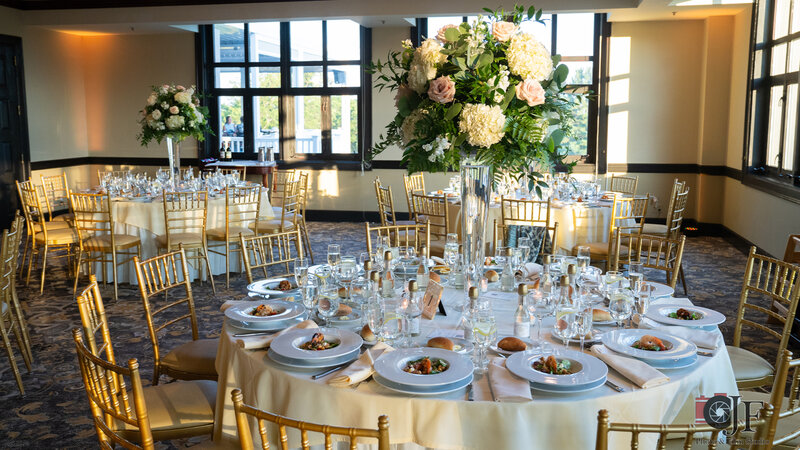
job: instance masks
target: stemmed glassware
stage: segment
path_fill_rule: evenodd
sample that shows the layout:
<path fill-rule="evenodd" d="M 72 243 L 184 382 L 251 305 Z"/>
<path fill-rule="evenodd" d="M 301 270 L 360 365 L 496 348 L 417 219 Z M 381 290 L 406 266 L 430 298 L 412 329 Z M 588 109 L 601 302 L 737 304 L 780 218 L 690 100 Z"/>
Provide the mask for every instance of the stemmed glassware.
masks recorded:
<path fill-rule="evenodd" d="M 541 338 L 543 319 L 553 314 L 554 310 L 554 304 L 550 295 L 538 289 L 534 289 L 531 293 L 528 308 L 529 312 L 534 318 L 536 322 L 536 341 L 534 344 L 543 350 L 547 344 Z"/>
<path fill-rule="evenodd" d="M 329 321 L 338 312 L 340 300 L 339 302 L 338 288 L 336 284 L 330 283 L 320 287 L 320 299 L 317 305 L 318 316 L 323 320 L 323 326 L 328 326 Z"/>
<path fill-rule="evenodd" d="M 579 289 L 579 294 L 591 303 L 601 303 L 604 299 L 604 294 L 602 277 L 600 269 L 589 266 L 579 273 L 576 283 Z"/>
<path fill-rule="evenodd" d="M 495 316 L 490 308 L 481 308 L 476 311 L 472 319 L 472 329 L 474 344 L 477 351 L 477 362 L 475 371 L 478 373 L 483 373 L 488 369 L 487 353 L 487 349 L 496 338 L 497 330 Z"/>
<path fill-rule="evenodd" d="M 329 244 L 327 251 L 327 259 L 328 265 L 334 268 L 339 264 L 341 256 L 341 250 L 339 244 Z"/>
<path fill-rule="evenodd" d="M 315 277 L 306 278 L 306 282 L 300 286 L 300 292 L 302 300 L 303 305 L 309 312 L 314 310 L 317 304 L 318 300 L 317 296 L 319 280 Z"/>
<path fill-rule="evenodd" d="M 634 302 L 632 297 L 629 292 L 622 289 L 617 289 L 610 292 L 609 296 L 609 307 L 608 305 L 609 312 L 613 320 L 617 322 L 618 329 L 621 329 L 623 325 L 623 321 L 631 317 Z"/>
<path fill-rule="evenodd" d="M 587 335 L 591 335 L 593 328 L 593 308 L 592 303 L 589 297 L 581 295 L 579 295 L 576 303 L 578 310 L 575 322 L 575 330 L 579 337 L 580 345 L 580 350 L 583 351 L 584 347 L 585 338 Z"/>
<path fill-rule="evenodd" d="M 294 262 L 294 274 L 297 287 L 301 287 L 305 285 L 308 279 L 308 260 L 299 256 Z"/>
<path fill-rule="evenodd" d="M 517 247 L 521 253 L 521 264 L 523 265 L 528 262 L 529 257 L 531 249 L 531 238 L 523 237 L 518 239 L 517 243 Z"/>
<path fill-rule="evenodd" d="M 563 341 L 565 348 L 568 348 L 569 340 L 574 337 L 577 331 L 577 316 L 579 308 L 574 304 L 566 302 L 561 302 L 556 305 L 554 311 L 555 317 L 555 321 L 553 329 L 554 334 Z"/>

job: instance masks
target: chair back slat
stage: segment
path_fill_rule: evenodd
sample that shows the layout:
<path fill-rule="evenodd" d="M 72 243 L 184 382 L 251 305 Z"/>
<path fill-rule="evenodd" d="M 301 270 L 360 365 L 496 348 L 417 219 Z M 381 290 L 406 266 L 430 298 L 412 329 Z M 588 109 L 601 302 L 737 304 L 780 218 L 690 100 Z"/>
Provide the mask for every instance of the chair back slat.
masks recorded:
<path fill-rule="evenodd" d="M 378 176 L 374 181 L 374 185 L 375 187 L 379 213 L 382 226 L 392 225 L 396 225 L 396 218 L 393 201 L 393 196 L 391 186 L 383 186 Z"/>
<path fill-rule="evenodd" d="M 513 199 L 502 197 L 501 202 L 502 226 L 511 224 L 539 226 L 548 227 L 550 223 L 550 214 L 551 204 L 550 200 L 543 201 L 533 200 L 523 200 Z"/>
<path fill-rule="evenodd" d="M 404 186 L 408 207 L 409 213 L 414 220 L 416 220 L 416 215 L 419 214 L 415 209 L 416 206 L 413 201 L 412 194 L 416 193 L 421 194 L 425 194 L 426 192 L 425 188 L 424 177 L 422 173 L 416 173 L 418 174 L 404 175 Z"/>
<path fill-rule="evenodd" d="M 672 202 L 672 208 L 668 215 L 667 222 L 667 236 L 674 239 L 681 234 L 681 227 L 688 201 L 689 189 L 690 188 L 686 187 L 681 191 L 676 193 L 673 201 Z"/>
<path fill-rule="evenodd" d="M 269 276 L 266 269 L 283 264 L 285 272 L 280 275 L 291 275 L 289 264 L 303 257 L 303 248 L 299 229 L 295 228 L 295 230 L 255 236 L 248 236 L 240 235 L 240 242 L 246 275 L 249 283 L 254 283 L 253 269 L 262 269 L 265 277 Z"/>
<path fill-rule="evenodd" d="M 413 192 L 411 196 L 416 218 L 418 224 L 424 224 L 428 226 L 430 234 L 434 240 L 445 240 L 448 233 L 455 232 L 451 230 L 448 202 L 445 196 L 429 196 L 422 193 Z"/>
<path fill-rule="evenodd" d="M 165 217 L 165 225 L 167 240 L 169 243 L 171 234 L 180 233 L 204 233 L 206 228 L 208 197 L 207 191 L 201 191 L 197 192 L 163 192 L 163 202 Z"/>
<path fill-rule="evenodd" d="M 667 278 L 668 284 L 674 289 L 677 282 L 685 244 L 685 236 L 681 235 L 678 239 L 672 239 L 662 236 L 639 234 L 621 233 L 621 229 L 617 228 L 614 232 L 614 242 L 615 248 L 609 270 L 620 270 L 621 264 L 641 263 L 643 267 L 664 272 Z M 627 248 L 627 253 L 621 250 L 623 245 Z"/>
<path fill-rule="evenodd" d="M 297 170 L 292 169 L 290 170 L 277 170 L 273 172 L 272 179 L 272 189 L 270 201 L 272 206 L 276 206 L 280 207 L 283 199 L 283 192 L 287 181 L 291 181 L 296 179 Z"/>
<path fill-rule="evenodd" d="M 69 208 L 69 190 L 66 173 L 63 171 L 61 175 L 46 176 L 42 175 L 40 178 L 42 184 L 44 197 L 50 220 L 52 220 L 55 211 L 65 210 Z"/>
<path fill-rule="evenodd" d="M 610 191 L 617 192 L 630 195 L 635 195 L 638 184 L 638 176 L 620 176 L 612 174 L 610 181 L 608 186 Z"/>
<path fill-rule="evenodd" d="M 77 296 L 77 302 L 83 329 L 83 336 L 92 352 L 92 354 L 98 357 L 105 355 L 105 359 L 114 365 L 116 363 L 103 301 L 100 292 L 96 277 L 92 274 L 90 277 L 90 284 Z"/>
<path fill-rule="evenodd" d="M 46 234 L 46 228 L 44 225 L 45 219 L 45 211 L 42 206 L 43 195 L 42 188 L 33 184 L 32 180 L 28 180 L 23 182 L 16 181 L 17 189 L 20 199 L 20 206 L 28 226 L 28 230 L 31 235 L 42 232 Z"/>
<path fill-rule="evenodd" d="M 112 214 L 110 197 L 105 194 L 80 193 L 70 192 L 70 201 L 72 210 L 75 216 L 74 224 L 81 242 L 96 234 L 102 234 L 109 233 L 113 235 L 115 231 L 115 225 Z"/>
<path fill-rule="evenodd" d="M 399 225 L 371 226 L 369 222 L 365 222 L 365 229 L 367 252 L 372 254 L 373 250 L 373 240 L 378 240 L 387 236 L 392 247 L 413 247 L 419 252 L 423 245 L 427 248 L 428 256 L 430 256 L 430 229 L 425 225 L 420 224 L 410 225 Z"/>
<path fill-rule="evenodd" d="M 289 450 L 289 439 L 287 428 L 296 430 L 300 435 L 300 446 L 304 449 L 310 449 L 309 432 L 322 434 L 325 448 L 329 450 L 332 446 L 332 436 L 348 437 L 352 449 L 359 438 L 364 438 L 377 441 L 377 450 L 389 450 L 389 428 L 388 417 L 383 415 L 378 418 L 378 429 L 331 426 L 299 421 L 271 413 L 255 408 L 244 403 L 244 397 L 241 390 L 237 388 L 230 393 L 233 401 L 241 448 L 247 450 L 253 450 L 253 440 L 249 423 L 250 418 L 254 419 L 258 428 L 258 434 L 262 442 L 261 447 L 265 449 L 271 448 L 269 442 L 269 434 L 267 424 L 274 425 L 282 449 Z"/>
<path fill-rule="evenodd" d="M 257 219 L 260 211 L 261 195 L 261 186 L 250 186 L 242 187 L 230 186 L 226 188 L 226 228 L 233 226 L 246 226 Z"/>

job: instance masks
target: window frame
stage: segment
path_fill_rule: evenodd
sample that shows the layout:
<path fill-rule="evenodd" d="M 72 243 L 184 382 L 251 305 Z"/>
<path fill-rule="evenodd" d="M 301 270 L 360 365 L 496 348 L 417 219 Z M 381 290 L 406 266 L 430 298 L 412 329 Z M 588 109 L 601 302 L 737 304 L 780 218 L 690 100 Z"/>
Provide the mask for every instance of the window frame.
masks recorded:
<path fill-rule="evenodd" d="M 791 16 L 792 6 L 800 11 L 800 5 L 795 6 L 800 0 L 790 0 L 789 30 L 786 36 L 775 39 L 773 35 L 777 2 L 773 0 L 755 0 L 752 6 L 751 19 L 751 29 L 745 113 L 745 126 L 742 163 L 742 183 L 796 203 L 800 203 L 800 131 L 800 94 L 796 105 L 788 105 L 786 99 L 789 85 L 797 85 L 800 93 L 800 71 L 788 72 L 790 61 L 790 45 L 792 41 L 800 40 L 800 31 L 791 33 Z M 772 87 L 781 87 L 779 141 L 776 168 L 767 163 L 770 125 L 769 118 Z M 783 74 L 771 75 L 772 51 L 775 47 L 787 43 L 787 53 Z M 787 112 L 791 106 L 795 107 L 795 140 L 786 148 L 785 135 L 788 129 L 786 121 Z M 784 158 L 787 152 L 793 153 L 792 168 L 783 169 Z M 760 43 L 758 25 L 760 19 L 764 21 L 763 34 L 766 38 Z M 761 51 L 761 67 L 756 67 L 756 54 Z M 764 5 L 764 17 L 759 17 L 760 5 Z M 755 78 L 756 70 L 760 70 L 761 78 Z"/>
<path fill-rule="evenodd" d="M 322 18 L 322 59 L 314 61 L 291 61 L 290 21 L 280 21 L 280 60 L 276 62 L 250 61 L 250 22 L 244 22 L 244 60 L 240 62 L 214 62 L 214 24 L 201 25 L 198 34 L 198 83 L 206 96 L 211 126 L 217 139 L 206 139 L 203 146 L 204 157 L 216 157 L 221 136 L 218 98 L 226 96 L 242 97 L 242 114 L 244 118 L 244 152 L 233 154 L 236 159 L 253 160 L 257 158 L 254 133 L 254 98 L 267 96 L 278 97 L 279 136 L 278 157 L 279 162 L 359 162 L 363 160 L 364 149 L 371 147 L 371 76 L 363 70 L 371 56 L 371 30 L 359 25 L 360 60 L 328 60 L 327 20 Z M 297 153 L 294 138 L 294 99 L 299 96 L 321 96 L 321 126 L 320 153 Z M 357 153 L 332 153 L 331 97 L 356 95 L 357 125 Z M 360 67 L 360 87 L 328 87 L 328 67 L 345 65 Z M 322 87 L 291 87 L 291 67 L 315 66 L 322 68 Z M 215 88 L 215 69 L 225 67 L 243 68 L 245 75 L 245 85 L 240 88 Z M 281 86 L 276 88 L 251 87 L 251 69 L 260 67 L 280 67 Z"/>

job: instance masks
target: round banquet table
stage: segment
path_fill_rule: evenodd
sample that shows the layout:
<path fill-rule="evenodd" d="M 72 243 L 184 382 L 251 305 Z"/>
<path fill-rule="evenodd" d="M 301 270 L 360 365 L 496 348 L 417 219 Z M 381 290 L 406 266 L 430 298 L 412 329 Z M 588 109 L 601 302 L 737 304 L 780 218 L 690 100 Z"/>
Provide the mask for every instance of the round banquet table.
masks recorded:
<path fill-rule="evenodd" d="M 646 389 L 637 388 L 611 368 L 609 379 L 627 390 L 619 393 L 604 385 L 590 392 L 562 395 L 532 391 L 533 401 L 525 403 L 493 403 L 486 376 L 478 377 L 473 383 L 474 401 L 468 401 L 465 390 L 434 397 L 410 396 L 390 391 L 370 379 L 353 388 L 336 388 L 325 383 L 333 374 L 312 382 L 310 376 L 322 370 L 289 369 L 270 360 L 265 350 L 246 350 L 238 345 L 232 335 L 235 329 L 224 325 L 215 363 L 219 376 L 215 418 L 214 441 L 235 447 L 237 432 L 230 392 L 235 388 L 242 389 L 245 402 L 267 411 L 300 420 L 332 425 L 376 428 L 378 415 L 388 414 L 392 448 L 413 449 L 426 448 L 449 449 L 589 449 L 595 447 L 597 410 L 608 409 L 613 422 L 656 423 L 695 423 L 695 397 L 726 393 L 737 396 L 738 392 L 726 347 L 722 344 L 712 357 L 698 356 L 698 362 L 689 368 L 663 371 L 671 380 L 666 384 Z M 432 331 L 454 330 L 459 318 L 457 307 L 463 294 L 461 290 L 445 289 L 443 300 L 447 308 L 448 316 L 437 315 L 433 321 L 422 320 L 420 340 L 424 342 Z M 509 335 L 512 329 L 517 295 L 490 291 L 485 294 L 491 296 L 500 335 Z M 629 449 L 628 434 L 612 433 L 609 448 Z M 654 448 L 656 437 L 641 435 L 641 448 Z M 321 444 L 321 435 L 310 432 L 311 445 Z M 290 447 L 298 447 L 298 435 L 290 433 Z M 261 441 L 251 420 L 251 429 L 255 442 Z M 659 302 L 689 302 L 685 299 L 663 299 Z M 550 337 L 546 320 L 542 336 Z"/>
<path fill-rule="evenodd" d="M 551 202 L 550 219 L 550 227 L 558 222 L 558 229 L 556 243 L 556 252 L 570 254 L 574 246 L 579 243 L 596 242 L 608 242 L 611 217 L 611 202 L 592 204 L 585 202 L 580 202 L 568 204 L 555 200 Z M 502 211 L 499 203 L 490 203 L 484 242 L 491 242 L 493 235 L 493 229 L 495 220 L 499 225 L 502 221 Z M 451 230 L 456 230 L 461 235 L 461 206 L 458 200 L 448 200 L 448 211 Z"/>
<path fill-rule="evenodd" d="M 126 234 L 139 237 L 141 244 L 141 257 L 145 259 L 158 255 L 156 236 L 165 234 L 165 221 L 163 201 L 160 197 L 150 202 L 131 201 L 126 199 L 112 200 L 112 213 L 118 234 Z M 225 197 L 223 195 L 216 197 L 209 197 L 207 213 L 207 229 L 225 227 Z M 137 284 L 134 266 L 132 262 L 117 267 L 117 277 L 119 283 L 126 283 Z M 213 275 L 225 274 L 225 256 L 209 252 L 210 265 Z M 267 195 L 268 190 L 264 188 L 261 195 L 260 217 L 270 219 L 275 217 Z M 93 270 L 99 281 L 105 280 L 112 281 L 111 264 L 106 264 L 105 272 L 99 263 L 94 263 Z M 205 274 L 205 269 L 197 270 L 197 260 L 188 260 L 190 273 L 193 279 L 197 278 L 200 273 Z M 231 271 L 241 271 L 239 253 L 233 253 L 231 260 Z"/>

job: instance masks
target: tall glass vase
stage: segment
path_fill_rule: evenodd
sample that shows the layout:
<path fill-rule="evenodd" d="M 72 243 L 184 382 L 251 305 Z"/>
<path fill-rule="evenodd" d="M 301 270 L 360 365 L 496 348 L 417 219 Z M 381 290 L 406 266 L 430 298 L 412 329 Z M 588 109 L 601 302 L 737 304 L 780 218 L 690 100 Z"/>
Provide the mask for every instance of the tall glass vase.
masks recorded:
<path fill-rule="evenodd" d="M 489 166 L 465 164 L 461 166 L 462 240 L 466 277 L 465 287 L 479 285 L 481 280 L 485 251 L 485 236 L 491 187 Z"/>
<path fill-rule="evenodd" d="M 180 178 L 180 140 L 173 139 L 171 136 L 166 138 L 168 152 L 170 175 L 170 183 L 173 189 L 177 188 Z"/>

